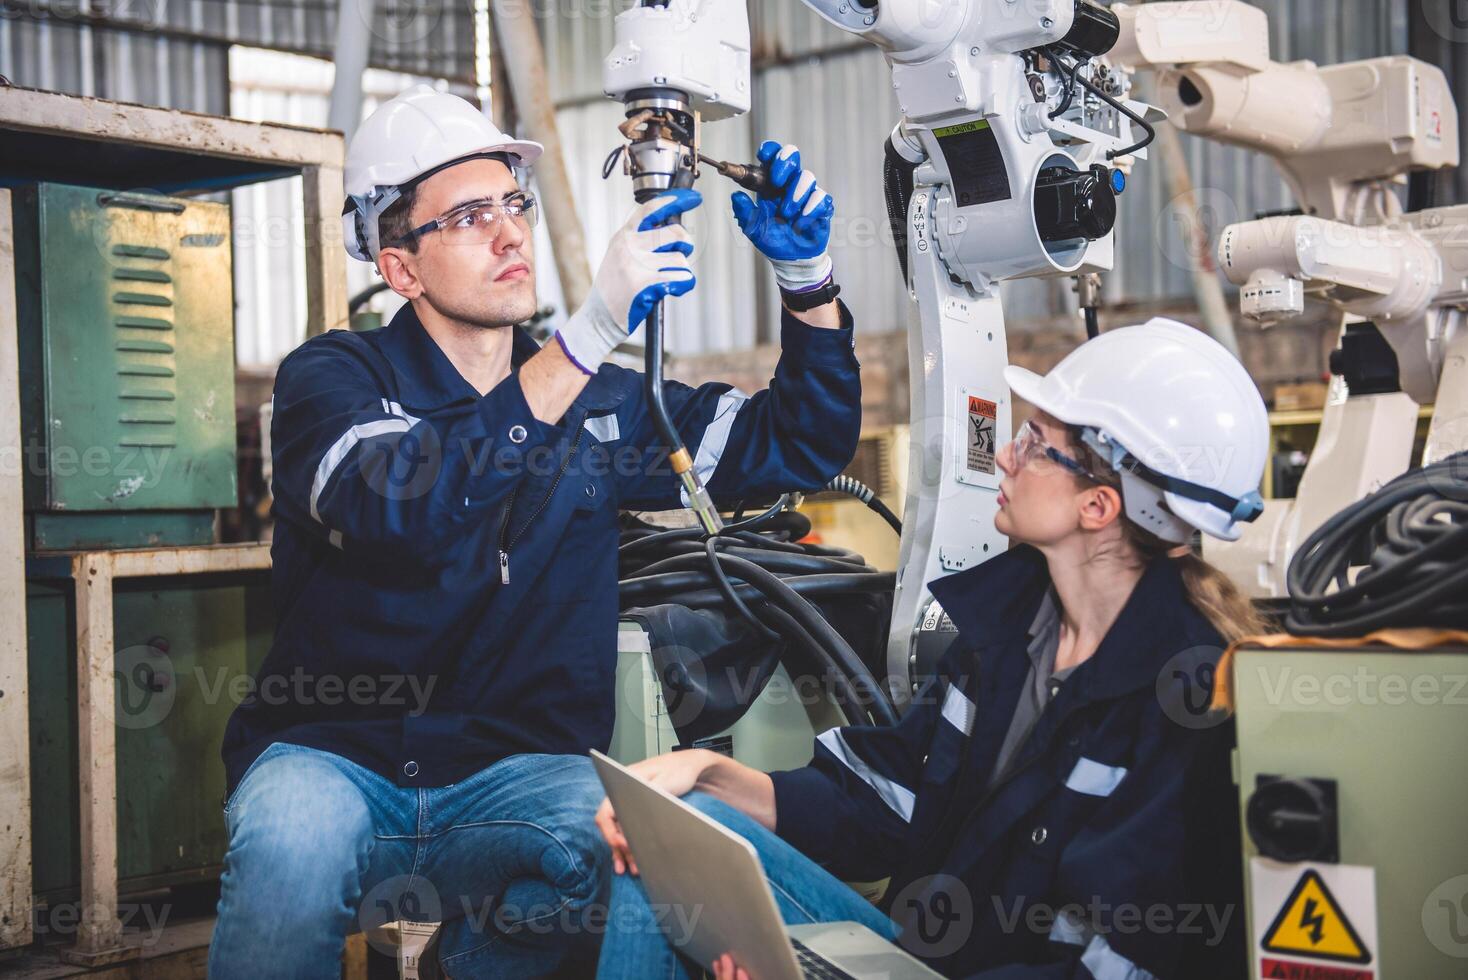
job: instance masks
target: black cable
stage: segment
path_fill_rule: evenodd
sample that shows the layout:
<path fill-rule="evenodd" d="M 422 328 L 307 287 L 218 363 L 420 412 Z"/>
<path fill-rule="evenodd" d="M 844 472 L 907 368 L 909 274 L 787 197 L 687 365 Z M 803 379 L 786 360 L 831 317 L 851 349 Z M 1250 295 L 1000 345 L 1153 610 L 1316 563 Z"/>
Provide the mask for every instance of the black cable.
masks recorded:
<path fill-rule="evenodd" d="M 816 668 L 809 671 L 829 679 L 834 689 L 833 698 L 849 725 L 869 724 L 870 717 L 861 704 L 861 699 L 849 680 L 815 639 L 791 616 L 778 607 L 767 603 L 762 611 L 777 623 L 783 636 L 793 641 L 791 646 L 805 654 L 807 668 Z"/>
<path fill-rule="evenodd" d="M 875 724 L 896 725 L 897 714 L 885 691 L 848 643 L 812 604 L 777 576 L 754 563 L 740 558 L 720 554 L 718 561 L 726 563 L 726 569 L 763 593 L 766 598 L 795 618 L 832 657 L 836 665 L 851 681 L 868 706 Z M 692 567 L 694 563 L 702 564 L 699 556 L 685 556 L 674 560 Z"/>
<path fill-rule="evenodd" d="M 799 553 L 771 552 L 737 546 L 732 540 L 716 552 L 720 556 L 730 556 L 758 562 L 761 566 L 777 574 L 809 575 L 818 574 L 869 574 L 877 570 L 866 564 L 857 565 L 841 560 Z M 690 554 L 707 555 L 706 543 L 693 548 L 680 548 L 678 552 L 624 574 L 623 581 L 629 581 L 680 569 L 682 560 Z"/>
<path fill-rule="evenodd" d="M 1098 308 L 1093 306 L 1082 307 L 1085 320 L 1086 335 L 1088 339 L 1095 339 L 1099 334 L 1099 323 Z"/>
<path fill-rule="evenodd" d="M 365 288 L 350 298 L 348 304 L 349 314 L 355 314 L 361 306 L 378 294 L 390 288 L 389 284 L 384 281 L 378 281 Z"/>
<path fill-rule="evenodd" d="M 619 559 L 633 552 L 640 552 L 669 541 L 686 540 L 698 541 L 704 533 L 701 527 L 690 527 L 656 530 L 646 533 L 640 533 L 631 541 L 626 540 L 626 532 L 619 547 Z M 754 529 L 773 524 L 774 519 L 783 513 L 788 501 L 788 496 L 783 496 L 770 509 L 755 517 L 725 526 L 721 534 L 751 533 Z M 791 511 L 788 516 L 799 519 L 796 523 L 797 528 L 803 525 L 804 529 L 798 536 L 803 537 L 809 533 L 809 519 Z"/>
<path fill-rule="evenodd" d="M 908 211 L 914 188 L 914 174 L 916 166 L 901 155 L 890 137 L 884 145 L 884 198 L 888 220 L 903 281 L 909 283 L 907 230 L 908 226 Z"/>
<path fill-rule="evenodd" d="M 902 531 L 901 522 L 896 516 L 877 496 L 875 490 L 853 477 L 846 475 L 836 477 L 826 488 L 832 491 L 844 493 L 856 497 L 885 520 L 892 529 L 900 535 Z"/>
<path fill-rule="evenodd" d="M 715 536 L 708 536 L 705 541 L 704 546 L 710 569 L 719 591 L 756 633 L 767 641 L 777 641 L 781 636 L 775 631 L 770 629 L 761 622 L 738 595 L 722 569 L 716 550 L 719 539 Z"/>
<path fill-rule="evenodd" d="M 758 591 L 766 600 L 793 616 L 831 658 L 836 669 L 846 675 L 865 702 L 870 701 L 873 722 L 880 724 L 895 724 L 897 718 L 895 710 L 882 687 L 848 643 L 796 587 L 753 561 L 719 552 L 714 559 L 722 565 L 720 573 L 733 575 Z M 624 606 L 634 603 L 646 604 L 648 589 L 639 586 L 656 580 L 664 574 L 691 571 L 699 573 L 699 579 L 676 582 L 685 590 L 695 582 L 701 586 L 710 581 L 718 588 L 717 578 L 711 570 L 707 553 L 676 556 L 658 563 L 659 575 L 624 579 L 620 584 L 620 602 Z M 854 580 L 874 573 L 859 571 L 835 576 L 844 580 Z M 686 595 L 677 595 L 676 601 L 688 606 Z M 812 575 L 798 576 L 795 581 L 819 577 Z M 674 584 L 664 580 L 660 585 Z"/>
<path fill-rule="evenodd" d="M 1468 628 L 1468 453 L 1460 453 L 1408 473 L 1326 520 L 1299 548 L 1286 574 L 1291 606 L 1284 623 L 1289 632 L 1304 636 L 1359 636 L 1377 629 L 1410 626 Z"/>
<path fill-rule="evenodd" d="M 1082 86 L 1142 128 L 1146 135 L 1140 141 L 1120 150 L 1107 152 L 1106 157 L 1109 160 L 1135 152 L 1149 145 L 1156 137 L 1156 129 L 1144 119 L 1095 85 L 1088 79 L 1076 73 L 1074 77 Z"/>
<path fill-rule="evenodd" d="M 607 180 L 613 171 L 617 163 L 626 151 L 626 145 L 619 143 L 611 152 L 605 160 L 602 167 L 602 179 Z"/>
<path fill-rule="evenodd" d="M 689 571 L 667 572 L 654 576 L 623 580 L 619 585 L 619 603 L 624 608 L 661 602 L 673 602 L 693 608 L 710 608 L 722 605 L 725 599 L 714 585 L 706 566 Z M 895 587 L 895 572 L 790 576 L 781 580 L 797 594 L 809 599 L 842 595 L 890 593 Z M 760 600 L 762 593 L 747 584 L 735 584 L 735 591 L 747 602 Z"/>
<path fill-rule="evenodd" d="M 1081 65 L 1081 61 L 1077 60 L 1071 63 L 1062 101 L 1058 107 L 1049 114 L 1048 118 L 1054 119 L 1066 112 L 1072 105 L 1078 71 Z M 1063 73 L 1067 67 L 1064 61 L 1051 50 L 1047 48 L 1046 52 L 1052 60 L 1061 66 Z"/>

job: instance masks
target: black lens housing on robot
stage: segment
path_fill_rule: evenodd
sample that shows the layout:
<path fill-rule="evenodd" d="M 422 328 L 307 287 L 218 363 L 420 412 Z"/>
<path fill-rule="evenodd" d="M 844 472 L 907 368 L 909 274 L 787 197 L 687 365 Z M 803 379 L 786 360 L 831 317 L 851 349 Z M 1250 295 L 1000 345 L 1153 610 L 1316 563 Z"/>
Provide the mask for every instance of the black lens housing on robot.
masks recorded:
<path fill-rule="evenodd" d="M 1065 36 L 1054 46 L 1072 53 L 1082 61 L 1105 54 L 1114 46 L 1119 38 L 1120 26 L 1118 16 L 1110 10 L 1088 0 L 1076 0 L 1072 26 Z"/>
<path fill-rule="evenodd" d="M 1103 237 L 1111 231 L 1116 219 L 1116 197 L 1107 167 L 1098 164 L 1085 171 L 1078 171 L 1064 165 L 1047 167 L 1039 171 L 1034 192 L 1034 216 L 1041 241 L 1061 242 L 1079 239 L 1095 240 Z"/>

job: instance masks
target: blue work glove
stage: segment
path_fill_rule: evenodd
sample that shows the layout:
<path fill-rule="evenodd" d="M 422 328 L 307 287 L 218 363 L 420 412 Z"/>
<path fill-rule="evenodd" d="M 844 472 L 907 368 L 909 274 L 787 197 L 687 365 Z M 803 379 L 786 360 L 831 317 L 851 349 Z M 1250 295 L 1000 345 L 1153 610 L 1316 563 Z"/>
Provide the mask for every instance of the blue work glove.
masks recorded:
<path fill-rule="evenodd" d="M 669 219 L 697 207 L 703 199 L 697 191 L 682 188 L 665 191 L 637 208 L 611 240 L 586 300 L 555 335 L 568 358 L 587 374 L 593 374 L 609 354 L 646 320 L 656 302 L 664 297 L 684 295 L 694 288 L 695 278 L 688 262 L 694 247 L 686 227 L 666 224 Z"/>
<path fill-rule="evenodd" d="M 734 193 L 732 200 L 734 216 L 741 229 L 757 248 L 770 259 L 781 288 L 791 292 L 817 287 L 830 277 L 832 264 L 827 252 L 834 201 L 817 183 L 813 173 L 801 169 L 799 150 L 794 145 L 765 140 L 757 154 L 758 160 L 767 166 L 772 187 L 779 191 L 779 197 L 754 199 L 742 191 Z"/>

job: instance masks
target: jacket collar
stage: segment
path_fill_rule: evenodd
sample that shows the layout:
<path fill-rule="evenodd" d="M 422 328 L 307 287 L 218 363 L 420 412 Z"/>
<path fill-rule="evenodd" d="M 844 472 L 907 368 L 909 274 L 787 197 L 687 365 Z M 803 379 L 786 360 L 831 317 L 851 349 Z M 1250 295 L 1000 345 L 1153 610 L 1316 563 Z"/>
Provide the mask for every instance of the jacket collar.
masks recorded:
<path fill-rule="evenodd" d="M 1156 683 L 1158 670 L 1169 656 L 1188 647 L 1216 641 L 1216 635 L 1188 600 L 1176 563 L 1165 556 L 1152 560 L 1094 655 L 1078 668 L 1067 683 L 1068 687 L 1082 681 L 1085 701 L 1110 699 Z M 962 634 L 982 648 L 1009 638 L 1025 636 L 1051 583 L 1044 557 L 1031 546 L 1019 546 L 970 570 L 934 581 L 929 588 Z"/>
<path fill-rule="evenodd" d="M 458 402 L 477 400 L 479 394 L 459 372 L 422 325 L 410 303 L 405 303 L 378 336 L 378 344 L 393 366 L 398 383 L 400 403 L 409 410 L 432 411 Z M 575 403 L 592 411 L 613 407 L 625 398 L 629 386 L 619 370 L 605 366 L 590 381 Z M 512 331 L 511 369 L 517 369 L 542 348 L 523 327 L 513 326 Z"/>

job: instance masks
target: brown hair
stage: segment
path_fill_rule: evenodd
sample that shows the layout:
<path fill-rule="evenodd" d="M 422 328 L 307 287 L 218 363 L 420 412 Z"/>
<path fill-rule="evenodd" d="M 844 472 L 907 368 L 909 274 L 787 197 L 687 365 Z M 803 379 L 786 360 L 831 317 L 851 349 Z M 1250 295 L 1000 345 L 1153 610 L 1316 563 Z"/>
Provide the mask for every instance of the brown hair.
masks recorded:
<path fill-rule="evenodd" d="M 400 188 L 401 196 L 390 205 L 379 217 L 379 237 L 381 245 L 403 248 L 412 254 L 417 252 L 417 239 L 410 239 L 405 242 L 399 241 L 412 230 L 411 219 L 411 211 L 416 200 L 417 184 L 411 183 Z"/>
<path fill-rule="evenodd" d="M 1225 574 L 1202 559 L 1187 546 L 1165 541 L 1123 516 L 1120 523 L 1124 539 L 1144 564 L 1168 554 L 1177 565 L 1190 601 L 1209 621 L 1228 645 L 1245 636 L 1268 632 L 1266 624 L 1251 602 Z M 1121 492 L 1120 475 L 1079 438 L 1079 428 L 1068 427 L 1072 451 L 1080 463 L 1103 484 Z M 1086 478 L 1076 475 L 1076 480 L 1083 484 Z"/>

